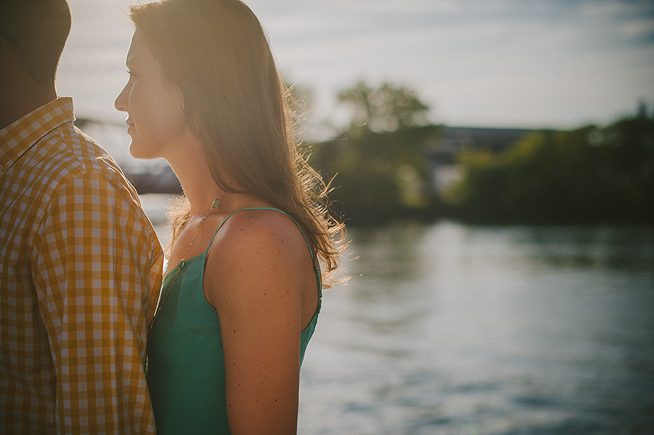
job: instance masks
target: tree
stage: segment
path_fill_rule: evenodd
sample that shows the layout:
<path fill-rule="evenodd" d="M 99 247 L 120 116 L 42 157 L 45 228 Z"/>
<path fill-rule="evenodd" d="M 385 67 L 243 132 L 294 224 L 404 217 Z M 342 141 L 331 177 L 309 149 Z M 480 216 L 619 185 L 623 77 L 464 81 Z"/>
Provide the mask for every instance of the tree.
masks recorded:
<path fill-rule="evenodd" d="M 430 108 L 419 99 L 415 91 L 404 86 L 386 83 L 374 88 L 363 82 L 359 82 L 337 94 L 340 102 L 354 109 L 351 124 L 341 133 L 340 138 L 314 146 L 312 161 L 328 179 L 337 174 L 334 183 L 335 190 L 331 196 L 340 204 L 339 210 L 347 217 L 359 222 L 383 221 L 406 214 L 429 214 L 432 201 L 428 187 L 431 176 L 424 150 L 427 142 L 437 134 L 439 127 L 429 123 L 426 116 Z"/>
<path fill-rule="evenodd" d="M 449 192 L 446 198 L 463 219 L 476 221 L 514 223 L 652 222 L 654 218 L 654 120 L 632 118 L 619 121 L 605 128 L 589 126 L 569 131 L 542 131 L 527 136 L 513 147 L 498 155 L 476 151 L 461 154 L 460 159 L 466 177 Z"/>
<path fill-rule="evenodd" d="M 428 125 L 427 115 L 430 107 L 419 99 L 415 91 L 404 86 L 385 82 L 375 89 L 364 82 L 360 81 L 353 86 L 338 93 L 339 102 L 350 106 L 353 112 L 350 130 L 366 129 L 376 133 L 396 130 L 409 127 Z"/>

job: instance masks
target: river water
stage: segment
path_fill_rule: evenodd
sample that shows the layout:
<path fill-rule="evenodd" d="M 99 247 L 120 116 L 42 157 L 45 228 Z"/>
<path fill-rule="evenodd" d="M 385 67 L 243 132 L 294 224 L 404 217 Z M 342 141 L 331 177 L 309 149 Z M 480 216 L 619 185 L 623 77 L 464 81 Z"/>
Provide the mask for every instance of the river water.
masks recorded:
<path fill-rule="evenodd" d="M 369 229 L 352 229 L 349 234 L 352 243 L 343 269 L 351 278 L 348 285 L 326 290 L 317 330 L 307 352 L 302 371 L 299 434 L 521 434 L 654 433 L 654 228 L 596 226 L 592 227 L 470 226 L 444 221 L 432 224 L 404 223 Z M 168 195 L 142 195 L 143 204 L 163 241 L 169 236 L 164 214 Z"/>

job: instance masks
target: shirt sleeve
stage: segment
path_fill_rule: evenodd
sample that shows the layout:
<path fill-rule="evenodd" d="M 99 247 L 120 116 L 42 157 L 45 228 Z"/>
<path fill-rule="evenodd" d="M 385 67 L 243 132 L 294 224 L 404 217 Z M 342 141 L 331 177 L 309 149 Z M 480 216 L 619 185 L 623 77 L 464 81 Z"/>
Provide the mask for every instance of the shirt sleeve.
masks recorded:
<path fill-rule="evenodd" d="M 163 256 L 157 237 L 138 201 L 126 186 L 107 179 L 106 173 L 83 173 L 65 182 L 51 200 L 33 249 L 35 268 L 32 272 L 40 314 L 47 333 L 56 379 L 55 425 L 57 433 L 100 433 L 141 434 L 154 433 L 154 422 L 144 369 L 147 329 L 160 288 Z"/>

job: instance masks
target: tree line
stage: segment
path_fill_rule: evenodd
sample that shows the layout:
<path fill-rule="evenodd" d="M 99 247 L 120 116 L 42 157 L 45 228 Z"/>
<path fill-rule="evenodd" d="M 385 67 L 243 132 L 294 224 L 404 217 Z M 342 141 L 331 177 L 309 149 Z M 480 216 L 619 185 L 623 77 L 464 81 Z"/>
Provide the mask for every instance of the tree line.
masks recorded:
<path fill-rule="evenodd" d="M 463 177 L 444 192 L 437 192 L 433 187 L 432 167 L 427 155 L 427 147 L 434 147 L 442 126 L 428 121 L 429 108 L 412 89 L 389 82 L 374 86 L 360 82 L 338 93 L 339 104 L 350 106 L 352 113 L 351 122 L 331 140 L 312 145 L 311 162 L 332 185 L 333 210 L 351 224 L 370 224 L 408 217 L 426 219 L 446 217 L 472 222 L 489 223 L 566 224 L 589 223 L 654 223 L 654 121 L 642 107 L 637 115 L 618 120 L 607 126 L 589 125 L 566 131 L 552 130 L 536 131 L 499 153 L 481 149 L 463 151 L 456 157 Z"/>

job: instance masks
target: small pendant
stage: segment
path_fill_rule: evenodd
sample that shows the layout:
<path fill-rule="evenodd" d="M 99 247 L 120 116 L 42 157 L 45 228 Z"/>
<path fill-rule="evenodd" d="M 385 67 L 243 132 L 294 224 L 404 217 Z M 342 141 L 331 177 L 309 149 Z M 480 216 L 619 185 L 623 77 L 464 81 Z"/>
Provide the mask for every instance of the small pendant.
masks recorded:
<path fill-rule="evenodd" d="M 215 198 L 217 199 L 214 199 L 211 205 L 212 209 L 216 209 L 216 208 L 220 207 L 221 203 L 221 199 Z"/>
<path fill-rule="evenodd" d="M 180 269 L 183 269 L 185 265 L 185 259 L 181 259 L 178 265 L 179 270 Z"/>

